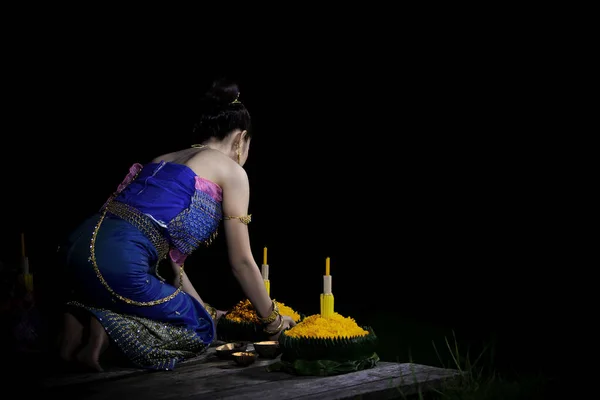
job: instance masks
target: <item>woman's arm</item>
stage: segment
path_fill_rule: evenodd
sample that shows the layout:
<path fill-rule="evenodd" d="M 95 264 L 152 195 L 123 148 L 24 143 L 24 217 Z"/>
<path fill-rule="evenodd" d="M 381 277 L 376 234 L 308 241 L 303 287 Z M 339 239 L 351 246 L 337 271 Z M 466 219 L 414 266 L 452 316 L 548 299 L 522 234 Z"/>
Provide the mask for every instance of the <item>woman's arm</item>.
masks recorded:
<path fill-rule="evenodd" d="M 223 213 L 225 217 L 224 227 L 228 251 L 228 255 L 234 276 L 239 283 L 244 293 L 254 307 L 260 317 L 265 318 L 269 316 L 273 310 L 273 302 L 267 292 L 258 266 L 254 259 L 251 250 L 248 227 L 243 218 L 248 216 L 249 194 L 249 181 L 245 170 L 236 164 L 231 169 L 222 183 L 223 195 Z"/>

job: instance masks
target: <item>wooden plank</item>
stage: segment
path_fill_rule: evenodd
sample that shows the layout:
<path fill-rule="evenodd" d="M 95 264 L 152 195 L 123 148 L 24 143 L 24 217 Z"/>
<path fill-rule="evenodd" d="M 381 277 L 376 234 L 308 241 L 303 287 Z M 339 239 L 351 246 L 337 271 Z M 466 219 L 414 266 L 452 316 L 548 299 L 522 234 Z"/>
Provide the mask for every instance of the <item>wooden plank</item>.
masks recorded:
<path fill-rule="evenodd" d="M 48 388 L 75 385 L 88 384 L 100 381 L 108 381 L 142 375 L 148 374 L 152 374 L 163 371 L 154 371 L 137 368 L 116 367 L 102 372 L 78 372 L 66 373 L 56 376 L 49 377 L 43 380 L 41 386 Z M 184 368 L 183 366 L 197 365 L 198 364 L 206 366 L 201 368 L 207 368 L 206 363 L 213 359 L 220 360 L 217 358 L 215 348 L 223 343 L 217 342 L 204 353 L 196 357 L 183 361 L 177 365 L 176 369 Z"/>
<path fill-rule="evenodd" d="M 99 381 L 108 381 L 117 379 L 121 379 L 142 374 L 147 374 L 147 371 L 134 368 L 116 368 L 99 373 L 97 372 L 75 372 L 65 373 L 55 376 L 46 377 L 42 380 L 41 385 L 42 387 L 47 388 L 70 386 L 93 383 Z"/>
<path fill-rule="evenodd" d="M 364 399 L 379 399 L 394 398 L 415 393 L 419 388 L 424 391 L 440 386 L 443 381 L 458 376 L 458 371 L 414 364 L 405 364 L 382 362 L 372 369 L 330 377 L 305 377 L 292 375 L 284 372 L 268 372 L 265 367 L 278 360 L 259 360 L 250 367 L 239 367 L 230 360 L 220 360 L 215 353 L 215 347 L 210 347 L 204 355 L 180 363 L 174 371 L 150 371 L 139 369 L 126 369 L 88 374 L 76 374 L 58 379 L 54 378 L 44 382 L 49 394 L 60 395 L 63 400 L 70 398 L 94 400 L 107 398 L 140 397 L 161 400 L 169 400 L 183 397 L 189 400 L 216 399 L 254 399 L 267 400 L 271 399 L 338 400 L 360 397 Z M 252 350 L 251 344 L 248 350 Z"/>
<path fill-rule="evenodd" d="M 336 376 L 322 377 L 304 377 L 292 379 L 284 382 L 271 382 L 258 385 L 246 385 L 242 387 L 231 387 L 206 395 L 199 393 L 191 398 L 195 400 L 215 398 L 224 399 L 258 399 L 265 400 L 288 399 L 323 399 L 334 400 L 351 398 L 358 395 L 363 395 L 373 392 L 380 392 L 379 395 L 395 394 L 396 396 L 400 395 L 400 390 L 407 392 L 428 381 L 439 381 L 444 378 L 449 378 L 456 375 L 456 371 L 450 371 L 438 368 L 412 364 L 380 363 L 376 368 Z"/>
<path fill-rule="evenodd" d="M 381 363 L 375 368 L 342 375 L 326 377 L 300 377 L 281 372 L 267 372 L 265 366 L 274 360 L 263 360 L 250 367 L 240 367 L 221 361 L 206 368 L 198 368 L 198 365 L 173 371 L 141 376 L 110 382 L 99 382 L 71 392 L 77 398 L 90 400 L 114 397 L 141 397 L 166 400 L 184 397 L 190 400 L 215 399 L 307 399 L 332 400 L 346 399 L 360 396 L 374 398 L 389 398 L 400 395 L 400 389 L 404 394 L 414 393 L 419 386 L 429 389 L 444 379 L 456 376 L 456 371 L 412 364 Z"/>
<path fill-rule="evenodd" d="M 441 369 L 419 365 L 402 364 L 399 368 L 405 370 L 400 376 L 383 379 L 366 383 L 351 384 L 344 387 L 322 391 L 320 384 L 316 389 L 313 387 L 311 393 L 305 395 L 299 394 L 289 399 L 315 400 L 342 400 L 359 398 L 362 400 L 376 400 L 395 399 L 420 392 L 424 393 L 433 389 L 441 387 L 443 383 L 460 376 L 460 372 L 453 370 Z M 412 370 L 407 375 L 406 370 Z"/>
<path fill-rule="evenodd" d="M 97 386 L 102 386 L 105 391 L 110 392 L 114 391 L 118 393 L 123 385 L 127 390 L 138 389 L 142 391 L 146 390 L 150 386 L 169 386 L 195 380 L 200 380 L 207 381 L 207 378 L 215 376 L 225 379 L 227 375 L 239 373 L 241 369 L 248 371 L 258 369 L 262 373 L 266 372 L 266 366 L 274 361 L 272 360 L 257 360 L 251 367 L 241 367 L 234 364 L 233 361 L 220 360 L 208 363 L 193 365 L 186 368 L 180 368 L 173 371 L 159 371 L 148 374 L 134 376 L 116 381 L 107 382 L 106 380 L 87 383 L 86 386 L 92 389 Z"/>
<path fill-rule="evenodd" d="M 42 386 L 48 389 L 56 389 L 75 390 L 75 386 L 86 386 L 92 391 L 96 385 L 101 385 L 106 388 L 108 383 L 118 391 L 122 380 L 126 378 L 125 385 L 129 388 L 139 388 L 143 390 L 148 387 L 150 381 L 155 385 L 169 385 L 190 379 L 199 379 L 214 375 L 224 375 L 237 372 L 241 369 L 252 369 L 257 368 L 263 370 L 270 364 L 278 360 L 259 359 L 250 367 L 239 367 L 231 360 L 222 360 L 217 357 L 214 349 L 209 349 L 205 355 L 186 361 L 172 371 L 158 371 L 138 370 L 95 373 L 72 374 L 64 377 L 47 379 Z M 254 350 L 249 345 L 248 350 Z M 120 382 L 112 382 L 118 379 Z"/>
<path fill-rule="evenodd" d="M 214 394 L 229 387 L 242 388 L 249 385 L 254 386 L 260 386 L 278 380 L 288 380 L 293 379 L 292 375 L 282 373 L 274 374 L 266 371 L 266 366 L 275 361 L 271 360 L 261 360 L 249 367 L 242 367 L 226 362 L 222 362 L 203 369 L 194 368 L 187 371 L 168 371 L 109 382 L 97 382 L 77 388 L 71 387 L 61 391 L 61 395 L 77 392 L 80 397 L 85 393 L 84 398 L 89 400 L 116 397 L 120 398 L 141 397 L 156 399 L 172 399 L 197 395 L 205 395 L 212 399 Z"/>
<path fill-rule="evenodd" d="M 135 376 L 160 373 L 164 371 L 153 371 L 145 369 L 119 367 L 100 372 L 73 372 L 47 378 L 43 381 L 42 386 L 50 388 L 55 387 L 88 384 L 101 381 L 110 381 L 118 379 L 130 378 Z M 186 361 L 191 365 L 203 365 L 214 356 L 214 350 L 208 349 L 207 353 Z M 176 368 L 181 368 L 181 364 Z"/>

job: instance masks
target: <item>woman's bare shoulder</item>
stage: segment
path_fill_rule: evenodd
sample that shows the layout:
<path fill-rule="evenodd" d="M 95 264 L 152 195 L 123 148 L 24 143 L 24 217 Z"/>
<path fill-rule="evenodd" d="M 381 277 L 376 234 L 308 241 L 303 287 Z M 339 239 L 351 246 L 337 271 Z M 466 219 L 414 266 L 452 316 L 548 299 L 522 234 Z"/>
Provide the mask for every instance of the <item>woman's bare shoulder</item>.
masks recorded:
<path fill-rule="evenodd" d="M 193 149 L 183 149 L 185 150 L 180 150 L 163 154 L 156 157 L 152 161 L 153 163 L 157 163 L 162 161 L 167 162 L 182 164 L 186 164 L 194 155 Z"/>
<path fill-rule="evenodd" d="M 168 162 L 172 162 L 174 159 L 173 155 L 175 154 L 173 153 L 165 153 L 167 154 L 163 154 L 156 157 L 151 160 L 152 163 L 158 163 L 162 161 Z"/>
<path fill-rule="evenodd" d="M 233 175 L 237 175 L 241 172 L 245 173 L 245 170 L 239 166 L 236 162 L 218 150 L 208 149 L 197 154 L 186 163 L 191 169 L 195 171 L 197 175 L 214 181 L 218 183 L 222 186 L 226 186 L 228 181 L 230 181 Z"/>

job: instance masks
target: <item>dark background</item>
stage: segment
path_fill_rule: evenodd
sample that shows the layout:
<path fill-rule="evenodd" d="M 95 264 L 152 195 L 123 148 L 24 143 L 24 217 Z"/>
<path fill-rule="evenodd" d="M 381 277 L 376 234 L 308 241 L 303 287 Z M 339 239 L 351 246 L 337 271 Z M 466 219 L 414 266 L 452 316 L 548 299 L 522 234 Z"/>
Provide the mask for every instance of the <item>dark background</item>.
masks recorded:
<path fill-rule="evenodd" d="M 196 99 L 213 78 L 225 75 L 240 82 L 241 99 L 253 115 L 254 133 L 247 169 L 251 186 L 251 242 L 258 265 L 262 262 L 262 248 L 267 245 L 273 297 L 307 314 L 317 313 L 326 257 L 330 257 L 336 308 L 342 314 L 392 312 L 398 316 L 454 328 L 474 340 L 499 335 L 510 358 L 518 355 L 531 364 L 548 362 L 547 346 L 556 335 L 551 318 L 557 304 L 554 273 L 561 251 L 551 242 L 553 221 L 549 216 L 547 191 L 551 173 L 540 150 L 540 136 L 532 128 L 537 96 L 543 96 L 529 50 L 506 49 L 497 41 L 446 41 L 441 37 L 434 41 L 408 48 L 392 43 L 378 48 L 359 41 L 333 42 L 318 49 L 300 45 L 271 51 L 228 52 L 222 57 L 141 47 L 127 41 L 109 48 L 98 43 L 87 50 L 70 45 L 56 47 L 40 38 L 33 47 L 13 49 L 23 57 L 13 60 L 10 78 L 6 82 L 11 97 L 2 142 L 5 163 L 2 176 L 4 220 L 0 259 L 6 264 L 18 264 L 21 232 L 25 232 L 27 251 L 43 308 L 57 298 L 52 286 L 61 271 L 51 260 L 59 241 L 84 218 L 97 210 L 125 176 L 131 164 L 145 162 L 162 153 L 185 148 L 194 142 L 191 134 Z M 185 265 L 203 299 L 223 309 L 230 307 L 243 297 L 228 268 L 224 235 L 220 235 L 212 247 L 198 250 Z"/>

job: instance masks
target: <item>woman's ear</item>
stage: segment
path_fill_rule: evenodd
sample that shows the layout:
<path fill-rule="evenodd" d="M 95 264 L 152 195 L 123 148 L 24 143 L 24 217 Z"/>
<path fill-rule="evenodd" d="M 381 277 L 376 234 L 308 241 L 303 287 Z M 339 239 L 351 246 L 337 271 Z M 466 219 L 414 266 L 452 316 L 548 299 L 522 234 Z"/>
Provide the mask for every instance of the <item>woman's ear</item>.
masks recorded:
<path fill-rule="evenodd" d="M 246 130 L 242 131 L 236 132 L 233 138 L 232 145 L 234 149 L 241 149 L 245 144 L 247 132 Z"/>

